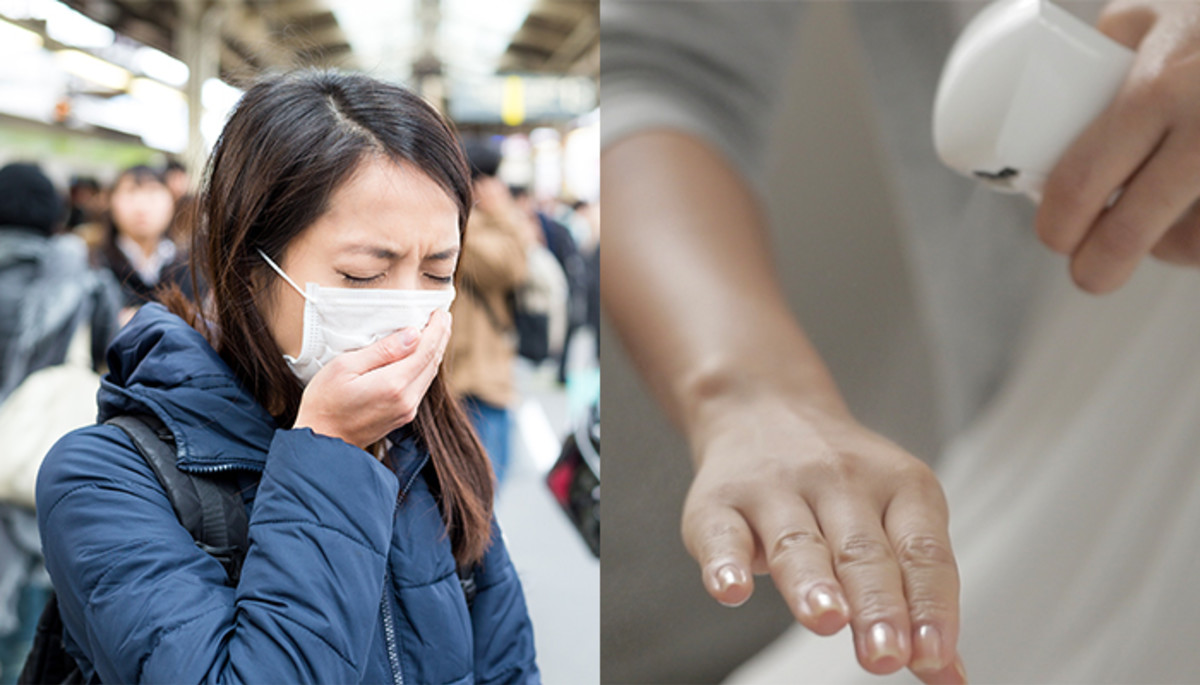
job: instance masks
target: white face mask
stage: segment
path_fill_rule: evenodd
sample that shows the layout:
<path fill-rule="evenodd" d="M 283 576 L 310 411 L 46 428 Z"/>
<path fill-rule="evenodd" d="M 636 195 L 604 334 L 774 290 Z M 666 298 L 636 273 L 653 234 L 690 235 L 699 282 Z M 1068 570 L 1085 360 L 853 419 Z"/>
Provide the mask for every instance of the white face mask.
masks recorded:
<path fill-rule="evenodd" d="M 278 274 L 306 300 L 303 318 L 303 341 L 299 357 L 283 356 L 293 372 L 305 385 L 326 364 L 340 354 L 365 347 L 403 328 L 423 329 L 433 312 L 439 309 L 447 312 L 455 296 L 454 287 L 438 290 L 362 289 L 323 287 L 311 282 L 306 284 L 307 291 L 303 291 L 260 249 L 259 254 Z"/>

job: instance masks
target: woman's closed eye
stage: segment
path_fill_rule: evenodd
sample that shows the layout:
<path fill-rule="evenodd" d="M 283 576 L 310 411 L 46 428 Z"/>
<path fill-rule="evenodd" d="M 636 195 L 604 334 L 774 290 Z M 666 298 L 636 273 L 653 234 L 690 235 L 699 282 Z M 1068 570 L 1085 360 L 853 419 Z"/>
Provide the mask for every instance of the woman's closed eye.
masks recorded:
<path fill-rule="evenodd" d="M 381 273 L 370 276 L 356 276 L 343 272 L 339 272 L 345 282 L 353 286 L 356 285 L 366 285 L 377 281 L 383 277 L 386 273 Z"/>
<path fill-rule="evenodd" d="M 451 275 L 444 276 L 428 273 L 426 273 L 425 276 L 430 279 L 438 283 L 447 284 L 451 283 L 453 279 Z"/>

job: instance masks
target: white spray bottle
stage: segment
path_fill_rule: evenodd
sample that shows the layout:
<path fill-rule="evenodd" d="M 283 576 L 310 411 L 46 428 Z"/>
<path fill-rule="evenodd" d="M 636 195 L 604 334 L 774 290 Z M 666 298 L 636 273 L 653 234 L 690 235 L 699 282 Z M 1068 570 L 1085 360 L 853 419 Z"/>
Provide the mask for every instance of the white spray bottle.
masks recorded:
<path fill-rule="evenodd" d="M 943 68 L 934 107 L 933 133 L 937 153 L 944 163 L 963 174 L 982 179 L 999 191 L 1024 193 L 1038 202 L 1045 179 L 1065 150 L 1112 99 L 1131 67 L 1134 53 L 1047 0 L 997 0 L 972 19 L 955 44 Z"/>

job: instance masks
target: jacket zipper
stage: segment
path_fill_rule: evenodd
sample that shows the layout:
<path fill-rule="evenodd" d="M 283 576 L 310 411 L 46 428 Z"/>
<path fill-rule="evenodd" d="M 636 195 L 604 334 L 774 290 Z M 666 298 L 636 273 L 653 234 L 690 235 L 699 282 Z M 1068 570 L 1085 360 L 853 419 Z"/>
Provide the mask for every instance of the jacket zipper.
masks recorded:
<path fill-rule="evenodd" d="M 384 622 L 385 638 L 390 666 L 393 678 L 393 685 L 403 685 L 403 675 L 398 653 L 398 648 L 393 615 L 390 604 L 388 600 L 391 589 L 391 579 L 390 568 L 385 573 L 385 581 L 383 594 L 381 598 L 382 617 Z M 398 496 L 393 515 L 411 488 L 420 472 L 429 458 L 427 454 L 424 459 L 403 486 Z"/>
<path fill-rule="evenodd" d="M 264 469 L 262 465 L 256 464 L 252 465 L 244 463 L 228 463 L 208 466 L 189 466 L 179 470 L 185 473 L 214 473 L 240 469 L 258 473 L 262 473 Z"/>
<path fill-rule="evenodd" d="M 391 583 L 389 571 L 385 577 L 385 585 L 381 601 L 382 614 L 384 623 L 385 637 L 389 662 L 393 679 L 393 685 L 403 685 L 403 676 L 399 656 L 392 612 L 388 598 Z"/>

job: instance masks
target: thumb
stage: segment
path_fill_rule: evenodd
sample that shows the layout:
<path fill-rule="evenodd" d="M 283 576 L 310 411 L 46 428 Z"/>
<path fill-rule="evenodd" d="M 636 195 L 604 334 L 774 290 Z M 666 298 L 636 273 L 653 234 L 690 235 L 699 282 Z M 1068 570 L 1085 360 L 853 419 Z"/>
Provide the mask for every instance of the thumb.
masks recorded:
<path fill-rule="evenodd" d="M 420 331 L 414 327 L 407 327 L 389 335 L 364 348 L 343 355 L 351 368 L 361 374 L 391 364 L 404 358 L 414 351 L 420 338 Z"/>

